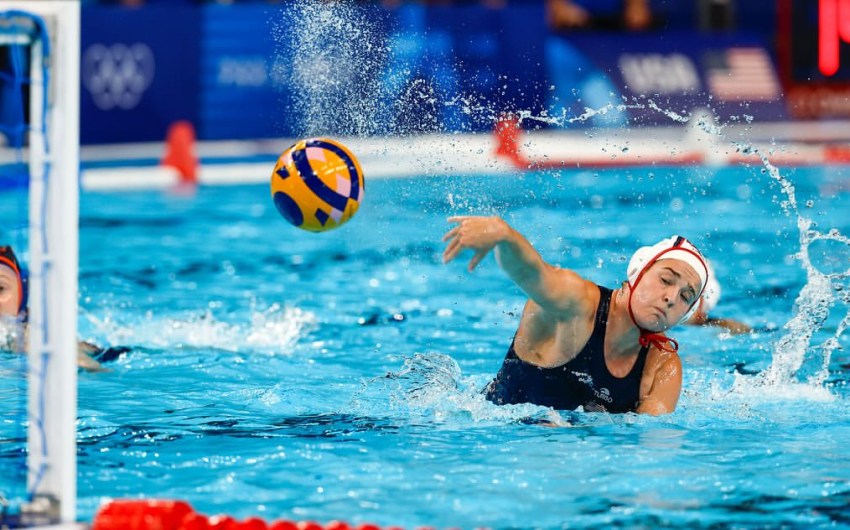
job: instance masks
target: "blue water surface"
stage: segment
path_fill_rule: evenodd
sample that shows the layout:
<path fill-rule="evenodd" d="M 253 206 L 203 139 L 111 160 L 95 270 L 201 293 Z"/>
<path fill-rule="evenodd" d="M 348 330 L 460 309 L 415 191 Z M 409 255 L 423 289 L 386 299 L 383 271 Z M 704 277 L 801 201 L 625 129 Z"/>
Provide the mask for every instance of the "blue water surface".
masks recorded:
<path fill-rule="evenodd" d="M 80 214 L 80 336 L 97 344 L 132 347 L 101 373 L 79 373 L 78 484 L 80 518 L 89 519 L 107 498 L 184 498 L 202 513 L 389 525 L 474 528 L 689 527 L 831 527 L 850 524 L 850 423 L 847 381 L 850 356 L 839 348 L 831 352 L 825 382 L 817 377 L 825 361 L 819 344 L 834 334 L 849 305 L 837 299 L 794 378 L 766 383 L 754 375 L 772 364 L 798 294 L 806 283 L 795 215 L 780 187 L 755 159 L 752 166 L 559 171 L 495 176 L 368 180 L 362 209 L 346 226 L 325 234 L 306 233 L 289 225 L 276 213 L 266 186 L 202 187 L 193 192 L 82 193 Z M 624 281 L 627 259 L 636 248 L 677 232 L 693 240 L 712 260 L 724 290 L 716 315 L 745 321 L 758 331 L 736 337 L 712 328 L 676 328 L 684 366 L 684 390 L 676 413 L 662 417 L 555 411 L 531 405 L 497 407 L 485 401 L 479 391 L 497 371 L 517 325 L 524 297 L 489 256 L 472 274 L 465 270 L 469 256 L 444 266 L 441 257 L 448 216 L 460 214 L 501 215 L 528 238 L 546 259 L 612 288 Z M 800 215 L 815 221 L 818 229 L 850 233 L 850 197 L 844 168 L 780 169 L 794 183 Z M 0 490 L 13 500 L 22 488 L 24 418 L 18 413 L 2 422 Z M 844 245 L 819 240 L 810 247 L 811 262 L 825 272 L 847 269 L 850 253 Z M 19 357 L 3 353 L 5 409 L 18 411 Z M 835 280 L 831 296 L 841 296 L 847 280 Z"/>

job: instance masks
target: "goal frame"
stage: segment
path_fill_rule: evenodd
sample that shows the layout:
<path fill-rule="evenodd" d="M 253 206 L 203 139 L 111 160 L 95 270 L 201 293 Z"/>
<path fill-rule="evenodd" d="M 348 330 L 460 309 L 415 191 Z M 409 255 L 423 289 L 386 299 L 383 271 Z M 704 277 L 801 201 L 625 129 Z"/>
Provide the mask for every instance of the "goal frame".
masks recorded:
<path fill-rule="evenodd" d="M 27 37 L 8 31 L 0 33 L 0 44 L 20 44 L 30 38 L 29 113 L 28 147 L 25 156 L 29 166 L 29 250 L 30 292 L 28 311 L 27 489 L 30 501 L 22 510 L 22 516 L 48 522 L 73 523 L 76 519 L 77 318 L 78 288 L 79 154 L 80 0 L 1 0 L 0 17 L 34 15 L 36 30 Z"/>

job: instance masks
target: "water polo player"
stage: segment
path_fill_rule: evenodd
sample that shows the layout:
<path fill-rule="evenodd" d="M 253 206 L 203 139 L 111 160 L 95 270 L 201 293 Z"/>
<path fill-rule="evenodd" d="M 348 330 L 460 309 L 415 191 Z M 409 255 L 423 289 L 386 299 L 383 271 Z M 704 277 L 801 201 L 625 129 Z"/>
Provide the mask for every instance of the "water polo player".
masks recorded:
<path fill-rule="evenodd" d="M 0 246 L 0 316 L 16 318 L 25 325 L 27 318 L 28 284 L 28 275 L 26 269 L 20 265 L 12 248 L 8 246 Z M 95 371 L 102 369 L 101 365 L 98 361 L 105 361 L 114 359 L 119 355 L 128 351 L 128 348 L 121 347 L 104 349 L 85 342 L 79 342 L 78 347 L 78 366 L 86 370 Z M 19 351 L 23 348 L 23 344 L 13 344 L 4 345 L 2 349 Z M 13 339 L 18 335 L 13 332 L 8 338 Z"/>
<path fill-rule="evenodd" d="M 613 291 L 583 278 L 575 272 L 547 264 L 526 239 L 499 217 L 451 217 L 448 222 L 457 223 L 442 239 L 448 242 L 442 258 L 449 263 L 465 248 L 475 251 L 468 268 L 471 272 L 493 248 L 499 265 L 528 296 L 519 325 L 501 369 L 485 390 L 487 398 L 497 404 L 531 403 L 563 410 L 583 409 L 589 411 L 630 412 L 662 414 L 674 411 L 681 392 L 682 371 L 677 342 L 663 334 L 667 329 L 685 321 L 695 312 L 709 275 L 705 260 L 696 248 L 683 237 L 673 236 L 653 246 L 640 248 L 628 262 L 628 280 Z"/>

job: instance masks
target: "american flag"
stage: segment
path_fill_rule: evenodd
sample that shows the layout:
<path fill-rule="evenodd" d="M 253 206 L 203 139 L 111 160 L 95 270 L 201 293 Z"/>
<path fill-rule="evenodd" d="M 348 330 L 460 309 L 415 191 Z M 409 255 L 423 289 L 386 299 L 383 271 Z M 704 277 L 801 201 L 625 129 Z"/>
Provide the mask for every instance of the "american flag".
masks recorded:
<path fill-rule="evenodd" d="M 706 71 L 707 83 L 711 94 L 723 101 L 764 101 L 778 98 L 781 90 L 772 61 L 764 49 L 756 47 L 737 47 L 719 51 L 706 52 Z"/>

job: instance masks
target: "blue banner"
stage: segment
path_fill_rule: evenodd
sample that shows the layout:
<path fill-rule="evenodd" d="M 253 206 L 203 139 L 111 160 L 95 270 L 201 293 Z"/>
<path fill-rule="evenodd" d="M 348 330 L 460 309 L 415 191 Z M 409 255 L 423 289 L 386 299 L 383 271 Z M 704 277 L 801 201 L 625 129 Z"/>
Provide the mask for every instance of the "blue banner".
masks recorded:
<path fill-rule="evenodd" d="M 82 11 L 81 56 L 81 142 L 85 144 L 98 143 L 157 141 L 164 140 L 169 125 L 178 120 L 197 121 L 199 98 L 200 25 L 198 9 L 192 6 L 153 6 L 137 9 L 119 7 L 85 6 Z"/>
<path fill-rule="evenodd" d="M 284 36 L 290 33 L 290 21 L 281 15 L 281 8 L 259 4 L 249 5 L 209 5 L 202 8 L 202 50 L 200 74 L 200 112 L 197 126 L 199 138 L 212 139 L 254 138 L 294 136 L 291 87 L 283 78 L 284 73 L 280 62 L 288 53 Z"/>
<path fill-rule="evenodd" d="M 597 109 L 612 106 L 606 113 L 590 117 L 587 122 L 592 125 L 635 123 L 670 123 L 670 119 L 652 106 L 687 116 L 695 107 L 707 107 L 722 121 L 753 118 L 760 120 L 785 119 L 786 112 L 782 88 L 771 54 L 757 37 L 742 34 L 721 35 L 666 32 L 662 37 L 658 34 L 591 34 L 549 35 L 546 44 L 547 71 L 554 88 L 549 101 L 552 114 L 566 114 L 568 120 L 586 113 L 585 108 Z"/>
<path fill-rule="evenodd" d="M 547 33 L 544 9 L 539 5 L 513 5 L 498 9 L 488 8 L 478 5 L 435 7 L 430 9 L 429 26 L 446 32 L 451 38 L 451 61 L 458 73 L 457 85 L 460 101 L 466 104 L 468 116 L 460 128 L 451 126 L 448 130 L 490 131 L 501 113 L 524 110 L 538 115 L 545 107 L 548 82 L 542 63 L 544 48 L 544 37 Z M 430 33 L 423 41 L 423 46 L 432 38 Z"/>
<path fill-rule="evenodd" d="M 576 31 L 560 34 L 548 31 L 543 5 L 535 4 L 491 8 L 480 5 L 428 6 L 412 2 L 389 8 L 345 2 L 289 2 L 276 5 L 258 4 L 150 6 L 134 9 L 88 5 L 83 11 L 81 139 L 85 143 L 160 141 L 173 121 L 188 120 L 195 125 L 199 139 L 298 137 L 322 135 L 400 135 L 433 132 L 489 132 L 504 111 L 535 116 L 540 127 L 604 126 L 671 122 L 652 105 L 684 115 L 696 107 L 710 107 L 720 119 L 784 119 L 785 105 L 772 57 L 759 37 L 666 32 L 641 33 Z"/>
<path fill-rule="evenodd" d="M 433 7 L 411 4 L 386 9 L 375 6 L 325 3 L 294 3 L 276 7 L 259 5 L 207 6 L 203 8 L 201 102 L 199 135 L 204 138 L 303 136 L 326 134 L 407 134 L 426 132 L 476 131 L 491 130 L 497 114 L 508 107 L 543 108 L 539 89 L 545 80 L 538 59 L 541 52 L 544 15 L 541 6 L 494 9 L 471 6 Z"/>

